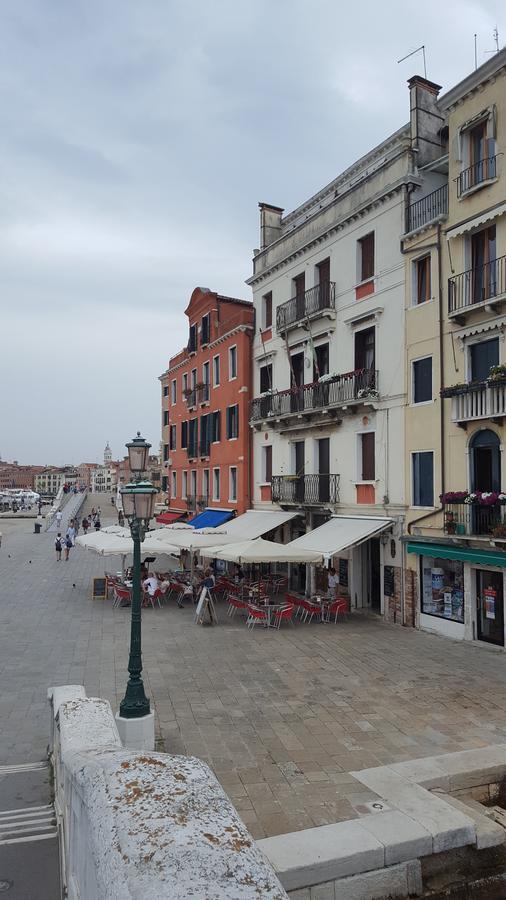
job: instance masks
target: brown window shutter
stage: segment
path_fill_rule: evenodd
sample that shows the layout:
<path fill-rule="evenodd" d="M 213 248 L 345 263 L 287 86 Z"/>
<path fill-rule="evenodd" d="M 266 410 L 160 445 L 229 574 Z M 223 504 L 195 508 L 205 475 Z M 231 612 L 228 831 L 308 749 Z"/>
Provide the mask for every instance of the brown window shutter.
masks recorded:
<path fill-rule="evenodd" d="M 374 276 L 374 233 L 372 232 L 361 239 L 361 280 L 363 281 Z"/>
<path fill-rule="evenodd" d="M 372 432 L 362 434 L 362 481 L 371 481 L 375 479 L 375 433 Z"/>

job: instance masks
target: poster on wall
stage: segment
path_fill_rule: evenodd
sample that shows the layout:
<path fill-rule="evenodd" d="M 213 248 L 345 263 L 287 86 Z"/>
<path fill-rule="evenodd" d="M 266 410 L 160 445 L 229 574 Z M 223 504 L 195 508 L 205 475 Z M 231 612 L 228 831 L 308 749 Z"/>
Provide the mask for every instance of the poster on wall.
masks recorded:
<path fill-rule="evenodd" d="M 485 613 L 485 618 L 494 620 L 496 617 L 495 612 L 495 608 L 497 593 L 493 588 L 485 588 L 483 592 L 483 596 Z"/>
<path fill-rule="evenodd" d="M 348 559 L 344 558 L 339 558 L 339 584 L 343 587 L 348 587 Z"/>
<path fill-rule="evenodd" d="M 443 613 L 445 618 L 452 618 L 452 593 L 444 591 L 443 595 L 443 599 L 444 603 Z"/>

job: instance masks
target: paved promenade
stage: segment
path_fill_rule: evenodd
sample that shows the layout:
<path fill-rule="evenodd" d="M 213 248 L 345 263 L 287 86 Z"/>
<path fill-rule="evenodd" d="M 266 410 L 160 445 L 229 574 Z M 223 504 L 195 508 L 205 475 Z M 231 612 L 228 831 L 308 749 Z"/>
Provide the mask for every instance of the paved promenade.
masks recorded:
<path fill-rule="evenodd" d="M 259 629 L 249 633 L 240 619 L 228 620 L 220 606 L 218 628 L 193 625 L 193 610 L 173 607 L 143 612 L 143 647 L 146 689 L 154 703 L 160 745 L 170 752 L 195 754 L 209 762 L 256 838 L 327 823 L 359 814 L 361 804 L 375 798 L 347 773 L 351 770 L 422 756 L 506 741 L 505 657 L 502 653 L 384 624 L 381 620 L 356 617 L 344 624 L 288 627 L 280 632 Z M 75 547 L 68 562 L 55 562 L 53 533 L 33 535 L 33 522 L 17 522 L 5 527 L 0 557 L 0 655 L 1 699 L 0 764 L 43 759 L 46 751 L 49 730 L 46 691 L 51 684 L 84 683 L 88 694 L 106 697 L 116 710 L 126 685 L 130 610 L 111 608 L 111 602 L 91 601 L 91 579 L 104 571 L 103 559 Z M 102 504 L 103 525 L 111 514 L 105 500 Z"/>

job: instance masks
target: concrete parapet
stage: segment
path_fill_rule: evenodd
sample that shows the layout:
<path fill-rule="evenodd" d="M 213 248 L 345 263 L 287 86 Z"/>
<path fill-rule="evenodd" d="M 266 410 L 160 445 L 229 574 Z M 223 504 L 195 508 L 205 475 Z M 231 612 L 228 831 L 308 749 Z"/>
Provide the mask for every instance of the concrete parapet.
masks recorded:
<path fill-rule="evenodd" d="M 53 754 L 56 782 L 56 805 L 63 842 L 64 876 L 69 900 L 126 900 L 130 898 L 183 900 L 189 897 L 204 900 L 238 900 L 263 897 L 267 900 L 286 900 L 286 894 L 269 864 L 256 845 L 210 769 L 198 759 L 129 750 L 122 747 L 110 705 L 104 700 L 84 697 L 81 686 L 52 689 L 53 721 Z"/>

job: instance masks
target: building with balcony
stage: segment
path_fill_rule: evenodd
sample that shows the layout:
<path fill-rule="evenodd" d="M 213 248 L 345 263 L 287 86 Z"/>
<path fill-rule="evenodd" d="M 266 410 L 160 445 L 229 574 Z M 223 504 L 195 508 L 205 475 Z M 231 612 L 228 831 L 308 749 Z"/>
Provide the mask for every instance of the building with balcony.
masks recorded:
<path fill-rule="evenodd" d="M 252 302 L 223 296 L 204 288 L 196 287 L 184 315 L 188 317 L 189 334 L 188 345 L 170 360 L 167 370 L 159 377 L 162 387 L 162 474 L 173 517 L 185 514 L 190 519 L 206 509 L 214 510 L 220 515 L 209 520 L 218 521 L 219 516 L 244 513 L 251 505 L 249 408 L 251 397 L 251 349 L 254 315 Z"/>
<path fill-rule="evenodd" d="M 400 539 L 405 511 L 404 442 L 407 389 L 404 352 L 405 320 L 404 259 L 399 242 L 411 215 L 411 227 L 446 214 L 446 176 L 436 167 L 423 178 L 417 170 L 441 156 L 441 114 L 434 115 L 438 87 L 423 79 L 411 80 L 411 120 L 287 216 L 281 208 L 260 203 L 260 247 L 254 254 L 252 275 L 248 281 L 253 290 L 257 326 L 253 347 L 253 397 L 250 408 L 254 462 L 254 507 L 280 506 L 300 513 L 290 524 L 292 539 L 324 525 L 330 517 L 365 517 L 360 536 L 333 559 L 348 582 L 352 605 L 396 617 L 404 579 Z M 300 568 L 297 587 L 308 589 L 305 566 Z"/>
<path fill-rule="evenodd" d="M 407 563 L 418 583 L 420 626 L 453 637 L 505 646 L 504 581 L 506 527 L 502 489 L 506 484 L 503 458 L 506 406 L 506 354 L 503 336 L 506 324 L 506 208 L 503 157 L 506 144 L 506 50 L 502 50 L 437 100 L 436 109 L 444 120 L 440 133 L 447 140 L 447 208 L 423 226 L 412 216 L 410 225 L 419 224 L 402 238 L 406 261 L 406 352 L 408 387 L 412 410 L 406 413 L 408 521 Z M 443 174 L 443 157 L 434 163 L 439 174 Z"/>

